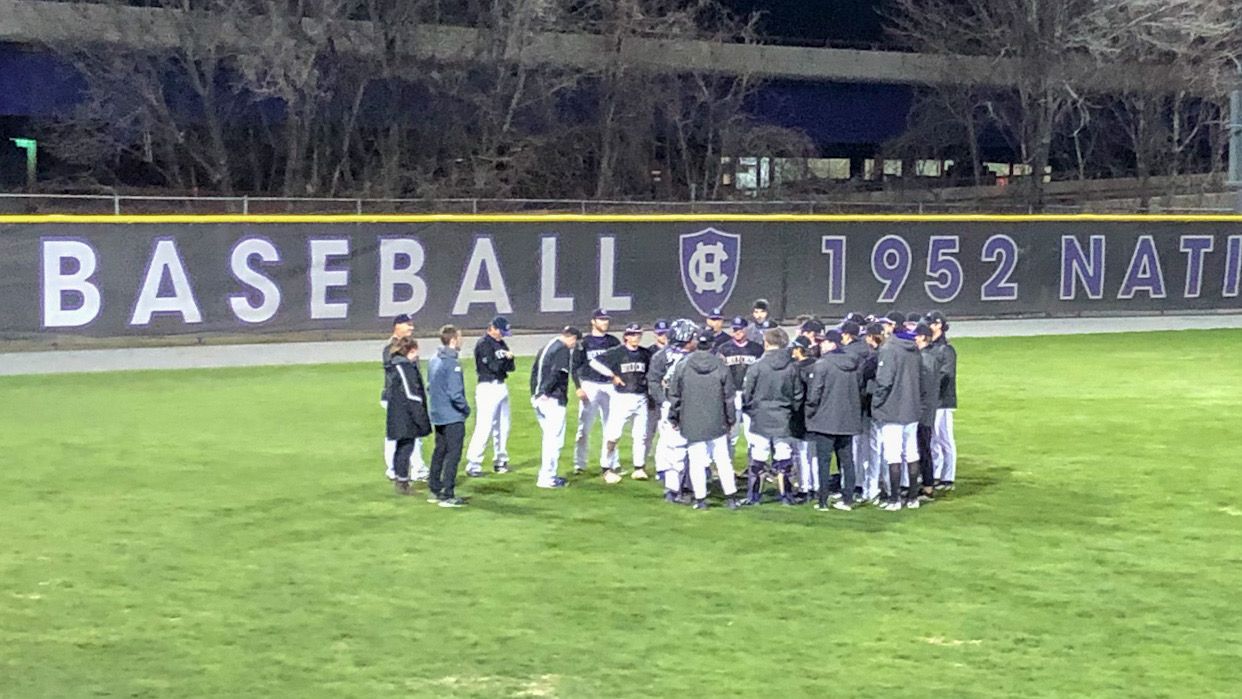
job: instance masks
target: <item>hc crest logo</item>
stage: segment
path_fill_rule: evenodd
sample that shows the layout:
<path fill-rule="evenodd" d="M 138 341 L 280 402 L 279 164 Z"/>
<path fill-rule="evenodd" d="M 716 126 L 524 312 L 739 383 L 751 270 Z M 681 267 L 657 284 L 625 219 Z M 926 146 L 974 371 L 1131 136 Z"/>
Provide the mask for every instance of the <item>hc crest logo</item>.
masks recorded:
<path fill-rule="evenodd" d="M 700 314 L 706 315 L 715 308 L 723 309 L 734 290 L 740 261 L 741 236 L 708 228 L 697 233 L 680 235 L 680 265 L 683 287 L 691 303 Z"/>

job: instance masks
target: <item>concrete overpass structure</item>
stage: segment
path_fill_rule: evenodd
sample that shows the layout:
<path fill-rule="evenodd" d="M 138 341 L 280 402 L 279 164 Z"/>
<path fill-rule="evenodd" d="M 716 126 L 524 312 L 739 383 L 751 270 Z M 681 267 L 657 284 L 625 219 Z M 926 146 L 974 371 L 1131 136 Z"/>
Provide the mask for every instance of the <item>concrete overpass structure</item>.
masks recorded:
<path fill-rule="evenodd" d="M 705 41 L 628 38 L 618 47 L 607 37 L 585 34 L 542 32 L 506 59 L 531 64 L 555 64 L 584 69 L 600 68 L 616 58 L 618 51 L 625 62 L 655 71 L 696 71 L 825 82 L 922 85 L 962 83 L 998 87 L 1012 86 L 1019 67 L 1013 60 L 1004 59 L 845 49 L 710 43 Z M 24 0 L 0 0 L 0 42 L 25 45 L 119 43 L 156 48 L 176 46 L 188 22 L 196 34 L 207 36 L 214 32 L 227 42 L 229 36 L 242 36 L 210 17 L 168 9 Z M 487 50 L 488 32 L 466 27 L 439 25 L 421 25 L 412 27 L 401 43 L 412 56 L 449 62 L 475 60 Z M 1066 80 L 1088 90 L 1113 91 L 1153 89 L 1168 82 L 1159 67 L 1121 66 L 1106 72 L 1068 60 L 1062 68 Z M 348 20 L 330 28 L 342 51 L 367 53 L 382 45 L 383 38 L 371 23 Z"/>

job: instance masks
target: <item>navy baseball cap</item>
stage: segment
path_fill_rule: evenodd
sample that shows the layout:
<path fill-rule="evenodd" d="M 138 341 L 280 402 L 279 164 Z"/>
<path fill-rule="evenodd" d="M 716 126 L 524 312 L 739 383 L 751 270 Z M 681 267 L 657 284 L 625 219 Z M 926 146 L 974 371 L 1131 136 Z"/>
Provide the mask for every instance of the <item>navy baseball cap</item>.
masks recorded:
<path fill-rule="evenodd" d="M 884 328 L 882 324 L 878 322 L 872 322 L 866 326 L 865 330 L 867 335 L 884 335 Z"/>
<path fill-rule="evenodd" d="M 925 336 L 930 338 L 934 334 L 932 330 L 928 325 L 923 323 L 918 323 L 914 331 L 914 335 L 920 335 Z"/>
<path fill-rule="evenodd" d="M 943 324 L 947 320 L 941 311 L 930 311 L 923 317 L 921 322 L 928 324 L 939 323 Z"/>
<path fill-rule="evenodd" d="M 657 335 L 663 335 L 668 333 L 670 329 L 670 322 L 664 319 L 657 319 L 653 326 L 653 332 Z"/>
<path fill-rule="evenodd" d="M 491 321 L 490 325 L 501 333 L 501 335 L 506 337 L 511 335 L 511 330 L 509 321 L 504 316 L 497 316 Z"/>
<path fill-rule="evenodd" d="M 804 350 L 809 350 L 812 345 L 812 341 L 805 336 L 800 335 L 793 340 L 793 345 Z"/>
<path fill-rule="evenodd" d="M 718 308 L 714 308 L 707 314 L 706 318 L 709 320 L 723 320 L 722 310 Z"/>
<path fill-rule="evenodd" d="M 582 334 L 581 330 L 573 326 L 567 326 L 562 329 L 561 334 L 564 335 L 569 335 L 573 336 L 578 339 L 582 339 Z"/>
<path fill-rule="evenodd" d="M 824 324 L 820 320 L 812 319 L 804 322 L 800 328 L 800 332 L 812 332 L 817 334 L 823 332 L 825 328 Z"/>
<path fill-rule="evenodd" d="M 710 346 L 715 340 L 716 333 L 709 328 L 699 328 L 697 331 L 696 338 L 700 344 L 706 345 Z"/>
<path fill-rule="evenodd" d="M 884 317 L 880 318 L 878 322 L 886 324 L 901 325 L 905 323 L 905 315 L 897 312 L 891 312 Z"/>
<path fill-rule="evenodd" d="M 917 324 L 922 322 L 922 318 L 921 314 L 915 313 L 911 313 L 906 315 L 905 323 L 910 324 Z"/>
<path fill-rule="evenodd" d="M 731 324 L 731 328 L 734 330 L 739 330 L 747 328 L 749 325 L 748 321 L 744 317 L 740 316 L 732 317 Z"/>
<path fill-rule="evenodd" d="M 641 335 L 643 331 L 641 324 L 631 323 L 624 328 L 623 335 L 630 335 L 637 334 Z"/>
<path fill-rule="evenodd" d="M 839 345 L 842 341 L 842 333 L 838 330 L 834 328 L 830 328 L 824 333 L 821 341 L 825 341 L 832 342 Z"/>
<path fill-rule="evenodd" d="M 609 314 L 605 309 L 599 308 L 594 311 L 592 315 L 592 320 L 607 320 L 611 318 Z"/>
<path fill-rule="evenodd" d="M 851 322 L 861 326 L 867 322 L 865 317 L 860 313 L 856 312 L 852 312 L 843 317 L 843 322 Z"/>
<path fill-rule="evenodd" d="M 413 320 L 409 314 L 399 314 L 393 318 L 392 325 L 404 324 L 406 323 L 413 324 Z"/>
<path fill-rule="evenodd" d="M 856 337 L 860 334 L 861 330 L 860 324 L 851 320 L 845 320 L 840 326 L 840 331 L 843 335 L 846 334 Z"/>

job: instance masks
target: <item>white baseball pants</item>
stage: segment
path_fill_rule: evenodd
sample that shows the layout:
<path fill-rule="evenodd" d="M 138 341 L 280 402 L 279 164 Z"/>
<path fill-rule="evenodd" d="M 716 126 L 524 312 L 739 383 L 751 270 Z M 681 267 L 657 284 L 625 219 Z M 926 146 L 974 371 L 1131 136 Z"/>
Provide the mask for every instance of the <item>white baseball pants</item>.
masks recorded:
<path fill-rule="evenodd" d="M 690 469 L 690 479 L 695 499 L 706 499 L 708 492 L 708 471 L 714 461 L 724 494 L 729 497 L 735 495 L 737 491 L 734 469 L 727 449 L 727 437 L 723 436 L 715 440 L 690 443 L 686 448 Z"/>
<path fill-rule="evenodd" d="M 410 458 L 410 475 L 412 479 L 421 479 L 427 477 L 428 469 L 423 457 L 422 439 L 415 439 L 414 448 Z M 394 460 L 397 441 L 385 438 L 383 451 L 386 470 L 385 476 L 390 479 L 395 479 Z M 380 407 L 387 411 L 387 401 L 380 401 Z"/>
<path fill-rule="evenodd" d="M 818 468 L 818 460 L 814 444 L 806 440 L 794 440 L 794 457 L 799 469 L 799 483 L 800 491 L 804 493 L 812 491 L 818 491 L 820 488 Z"/>
<path fill-rule="evenodd" d="M 636 468 L 641 468 L 645 465 L 647 440 L 647 398 L 645 394 L 622 393 L 614 391 L 610 399 L 608 414 L 603 430 L 603 435 L 606 450 L 608 442 L 619 442 L 623 435 L 626 424 L 632 422 L 631 436 L 633 441 L 632 456 L 632 465 Z M 620 465 L 619 448 L 615 448 L 609 457 L 609 467 L 616 470 Z"/>
<path fill-rule="evenodd" d="M 920 457 L 917 441 L 917 423 L 904 424 L 896 423 L 883 423 L 881 427 L 881 436 L 882 448 L 885 459 L 888 463 L 912 463 L 918 461 Z"/>
<path fill-rule="evenodd" d="M 773 462 L 782 461 L 788 461 L 793 459 L 793 438 L 769 438 L 755 434 L 749 430 L 749 425 L 747 425 L 746 436 L 748 443 L 751 460 L 767 463 L 770 458 Z"/>
<path fill-rule="evenodd" d="M 661 406 L 661 418 L 659 422 L 659 436 L 658 449 L 656 453 L 656 466 L 657 472 L 663 474 L 664 482 L 666 489 L 680 492 L 681 483 L 681 474 L 686 466 L 688 444 L 679 431 L 673 427 L 667 418 L 668 412 L 668 404 Z"/>
<path fill-rule="evenodd" d="M 589 382 L 582 382 L 580 387 L 585 393 L 588 400 L 579 402 L 578 415 L 578 424 L 575 442 L 574 464 L 576 468 L 585 469 L 587 465 L 590 433 L 598 417 L 602 425 L 607 423 L 611 398 L 613 394 L 612 384 Z M 605 442 L 601 447 L 601 468 L 608 468 L 609 459 Z"/>
<path fill-rule="evenodd" d="M 506 383 L 500 382 L 486 382 L 477 384 L 475 394 L 476 401 L 475 408 L 476 421 L 467 452 L 467 469 L 472 470 L 481 468 L 488 442 L 492 442 L 494 463 L 508 463 L 507 445 L 511 422 L 509 394 Z"/>
<path fill-rule="evenodd" d="M 734 403 L 735 415 L 734 424 L 729 433 L 727 445 L 730 456 L 735 454 L 736 445 L 740 435 L 745 435 L 749 446 L 750 440 L 750 418 L 742 411 L 742 393 L 739 391 L 735 393 Z"/>
<path fill-rule="evenodd" d="M 567 408 L 556 400 L 545 396 L 540 398 L 533 398 L 531 402 L 542 433 L 542 441 L 540 465 L 537 478 L 537 485 L 550 486 L 557 475 L 560 452 L 564 444 Z"/>
<path fill-rule="evenodd" d="M 934 479 L 951 482 L 955 480 L 957 454 L 954 430 L 954 408 L 942 408 L 937 410 L 931 441 L 931 446 L 934 471 Z"/>

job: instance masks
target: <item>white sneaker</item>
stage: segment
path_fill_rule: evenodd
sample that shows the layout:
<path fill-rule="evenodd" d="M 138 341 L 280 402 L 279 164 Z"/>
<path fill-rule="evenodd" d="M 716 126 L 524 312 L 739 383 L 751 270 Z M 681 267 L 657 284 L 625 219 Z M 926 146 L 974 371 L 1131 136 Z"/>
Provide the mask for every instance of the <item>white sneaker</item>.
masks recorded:
<path fill-rule="evenodd" d="M 396 481 L 396 475 L 395 470 L 391 469 L 386 469 L 385 474 L 386 478 L 391 481 Z"/>
<path fill-rule="evenodd" d="M 853 510 L 852 506 L 840 500 L 831 503 L 831 508 L 835 509 L 848 512 Z"/>
<path fill-rule="evenodd" d="M 900 502 L 889 502 L 884 504 L 881 509 L 892 512 L 899 511 L 903 508 Z"/>
<path fill-rule="evenodd" d="M 630 477 L 634 480 L 648 480 L 648 476 L 645 468 L 636 468 Z"/>
<path fill-rule="evenodd" d="M 417 471 L 411 476 L 411 480 L 420 482 L 424 482 L 428 479 L 429 475 L 429 471 L 426 467 Z"/>
<path fill-rule="evenodd" d="M 604 472 L 603 479 L 608 484 L 619 484 L 623 479 L 621 475 L 615 470 L 609 469 Z"/>
<path fill-rule="evenodd" d="M 914 499 L 906 502 L 904 506 L 907 509 L 917 509 L 921 506 L 918 499 Z"/>

